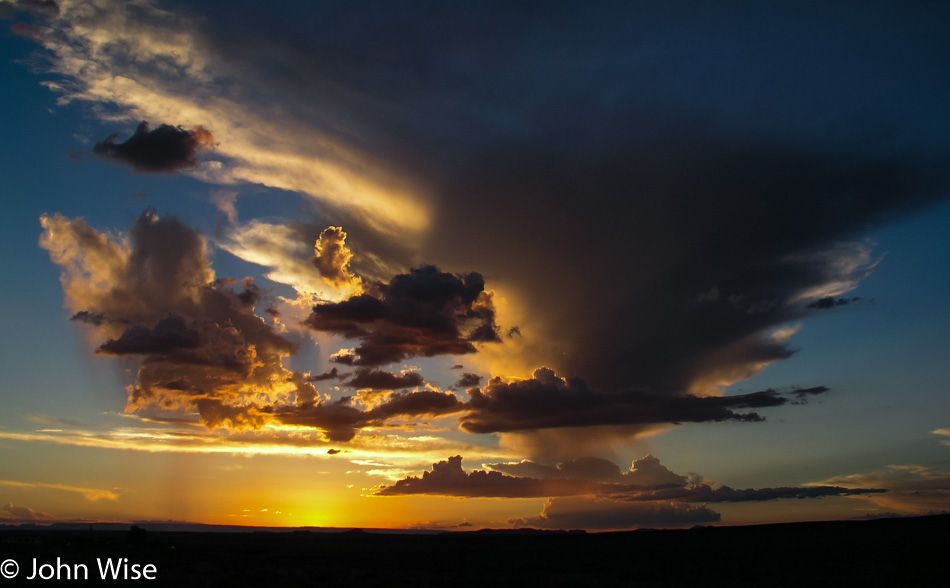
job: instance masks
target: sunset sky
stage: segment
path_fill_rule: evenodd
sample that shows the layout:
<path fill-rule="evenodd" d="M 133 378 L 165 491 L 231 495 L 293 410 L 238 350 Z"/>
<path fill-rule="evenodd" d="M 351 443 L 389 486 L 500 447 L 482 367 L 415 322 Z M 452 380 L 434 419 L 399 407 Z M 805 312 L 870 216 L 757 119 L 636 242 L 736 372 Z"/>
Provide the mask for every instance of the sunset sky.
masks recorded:
<path fill-rule="evenodd" d="M 521 527 L 602 530 L 924 514 L 950 511 L 950 110 L 950 5 L 943 2 L 349 2 L 0 0 L 2 135 L 3 340 L 0 344 L 0 522 L 171 520 L 215 524 L 463 529 Z"/>

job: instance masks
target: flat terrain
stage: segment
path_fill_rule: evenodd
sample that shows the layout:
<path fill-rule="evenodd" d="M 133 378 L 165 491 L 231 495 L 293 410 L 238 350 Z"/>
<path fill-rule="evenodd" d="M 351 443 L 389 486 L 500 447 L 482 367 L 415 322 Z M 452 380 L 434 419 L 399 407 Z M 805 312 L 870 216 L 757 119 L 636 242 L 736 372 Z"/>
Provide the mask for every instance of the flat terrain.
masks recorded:
<path fill-rule="evenodd" d="M 460 533 L 399 534 L 358 531 L 331 532 L 274 530 L 193 532 L 145 527 L 145 534 L 119 530 L 80 530 L 0 527 L 0 560 L 14 559 L 21 569 L 17 580 L 0 579 L 0 586 L 58 584 L 69 581 L 26 581 L 35 560 L 41 564 L 85 564 L 90 578 L 75 585 L 99 583 L 96 558 L 128 558 L 129 564 L 155 564 L 157 581 L 141 580 L 136 584 L 158 586 L 390 586 L 527 586 L 950 586 L 950 568 L 945 541 L 950 534 L 950 515 L 911 518 L 593 534 L 519 531 L 480 531 Z"/>

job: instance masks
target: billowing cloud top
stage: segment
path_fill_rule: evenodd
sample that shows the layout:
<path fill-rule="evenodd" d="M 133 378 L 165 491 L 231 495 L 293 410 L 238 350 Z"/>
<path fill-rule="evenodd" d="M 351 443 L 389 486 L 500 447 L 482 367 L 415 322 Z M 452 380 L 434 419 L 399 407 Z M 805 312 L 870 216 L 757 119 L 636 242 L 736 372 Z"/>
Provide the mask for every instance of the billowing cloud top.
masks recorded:
<path fill-rule="evenodd" d="M 397 362 L 410 357 L 475 353 L 475 343 L 500 341 L 495 323 L 495 311 L 492 293 L 484 289 L 484 280 L 480 274 L 455 275 L 443 272 L 432 266 L 425 266 L 396 276 L 388 284 L 376 283 L 373 293 L 362 294 L 337 303 L 322 303 L 315 306 L 306 324 L 316 330 L 338 334 L 361 342 L 352 354 L 338 356 L 335 361 L 349 365 L 375 366 Z"/>

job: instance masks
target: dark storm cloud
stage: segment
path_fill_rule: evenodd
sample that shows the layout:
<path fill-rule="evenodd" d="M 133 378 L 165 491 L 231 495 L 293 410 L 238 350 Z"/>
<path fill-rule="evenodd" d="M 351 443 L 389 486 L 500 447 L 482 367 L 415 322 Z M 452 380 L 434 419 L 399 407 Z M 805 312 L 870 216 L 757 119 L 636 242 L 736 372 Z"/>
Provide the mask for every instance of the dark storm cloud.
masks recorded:
<path fill-rule="evenodd" d="M 464 354 L 476 352 L 475 343 L 499 341 L 491 292 L 486 292 L 483 277 L 476 273 L 461 275 L 442 272 L 432 266 L 424 266 L 396 276 L 387 284 L 377 283 L 371 293 L 357 295 L 337 303 L 317 304 L 305 324 L 316 330 L 334 333 L 361 341 L 352 354 L 335 357 L 338 363 L 362 366 L 379 366 L 412 357 L 429 357 L 446 354 Z"/>
<path fill-rule="evenodd" d="M 429 185 L 438 205 L 421 257 L 442 267 L 473 268 L 506 284 L 531 305 L 533 330 L 521 329 L 542 361 L 564 374 L 578 374 L 603 390 L 642 388 L 658 394 L 708 393 L 794 354 L 786 341 L 773 339 L 770 331 L 806 316 L 805 305 L 824 296 L 840 297 L 870 272 L 876 258 L 862 239 L 868 230 L 946 199 L 947 128 L 938 106 L 950 93 L 934 48 L 950 49 L 933 10 L 947 17 L 947 8 L 870 6 L 861 11 L 859 27 L 847 6 L 810 3 L 800 13 L 746 8 L 633 2 L 561 6 L 556 11 L 497 2 L 475 7 L 459 3 L 420 18 L 416 11 L 385 3 L 357 13 L 340 4 L 307 11 L 277 9 L 257 14 L 251 27 L 238 9 L 224 16 L 230 25 L 205 32 L 220 52 L 252 64 L 262 51 L 268 58 L 247 68 L 292 99 L 286 107 L 347 140 L 358 134 L 360 147 Z"/>
<path fill-rule="evenodd" d="M 360 389 L 391 390 L 406 388 L 411 388 L 423 385 L 425 381 L 420 372 L 411 372 L 398 375 L 388 371 L 365 368 L 359 368 L 349 379 L 344 382 L 347 386 Z"/>
<path fill-rule="evenodd" d="M 187 31 L 222 78 L 241 80 L 223 93 L 250 110 L 279 103 L 286 116 L 274 118 L 277 130 L 314 129 L 359 160 L 378 162 L 419 189 L 432 212 L 427 233 L 405 238 L 398 259 L 421 259 L 447 269 L 476 270 L 507 289 L 527 309 L 520 336 L 504 340 L 533 354 L 530 369 L 542 364 L 579 377 L 563 381 L 491 382 L 473 395 L 464 425 L 469 431 L 512 431 L 565 426 L 761 419 L 757 409 L 785 404 L 789 393 L 767 392 L 723 398 L 709 397 L 795 352 L 779 329 L 810 315 L 814 300 L 840 299 L 872 271 L 879 257 L 865 238 L 870 230 L 947 199 L 950 83 L 939 55 L 950 53 L 946 5 L 932 3 L 848 5 L 804 1 L 793 10 L 766 10 L 735 4 L 628 2 L 547 6 L 517 3 L 451 4 L 432 11 L 427 4 L 399 3 L 256 6 L 223 2 L 192 8 L 214 14 Z M 413 357 L 472 353 L 476 342 L 500 339 L 491 298 L 467 299 L 481 275 L 444 274 L 428 266 L 374 286 L 342 302 L 317 305 L 307 323 L 313 328 L 358 340 L 354 353 L 337 355 L 337 363 L 373 367 Z M 369 243 L 385 268 L 394 265 L 395 238 L 354 216 L 346 225 L 350 243 Z M 333 260 L 334 234 L 328 234 L 328 249 L 306 262 Z M 142 324 L 150 330 L 165 312 Z"/>
<path fill-rule="evenodd" d="M 213 146 L 214 138 L 209 131 L 200 126 L 190 130 L 163 124 L 150 131 L 148 123 L 143 121 L 137 127 L 133 135 L 124 142 L 117 143 L 120 134 L 114 133 L 102 141 L 96 142 L 93 152 L 97 155 L 131 166 L 135 171 L 151 173 L 171 172 L 195 168 L 198 164 L 196 152 L 203 147 Z"/>
<path fill-rule="evenodd" d="M 559 378 L 550 369 L 540 368 L 531 379 L 506 382 L 494 377 L 483 389 L 470 389 L 469 413 L 463 418 L 462 429 L 474 433 L 503 432 L 551 428 L 599 425 L 638 425 L 668 423 L 722 421 L 761 421 L 765 418 L 750 409 L 774 407 L 787 404 L 789 395 L 801 396 L 796 388 L 786 392 L 768 390 L 733 396 L 719 397 L 661 394 L 636 390 L 607 393 L 594 391 L 580 378 Z M 817 387 L 809 390 L 813 394 L 825 392 L 827 388 Z"/>

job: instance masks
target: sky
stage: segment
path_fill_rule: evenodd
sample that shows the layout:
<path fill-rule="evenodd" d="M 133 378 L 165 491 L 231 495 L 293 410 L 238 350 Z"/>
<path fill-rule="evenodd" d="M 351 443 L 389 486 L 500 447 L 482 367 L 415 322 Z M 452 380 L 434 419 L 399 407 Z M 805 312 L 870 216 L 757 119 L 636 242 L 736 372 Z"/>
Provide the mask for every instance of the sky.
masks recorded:
<path fill-rule="evenodd" d="M 0 344 L 0 522 L 165 521 L 244 525 L 454 529 L 523 527 L 595 531 L 915 515 L 950 511 L 950 368 L 947 363 L 950 227 L 950 83 L 941 57 L 950 53 L 950 6 L 941 2 L 478 2 L 162 2 L 150 0 L 2 0 L 2 255 L 7 277 L 0 306 L 6 335 Z"/>

